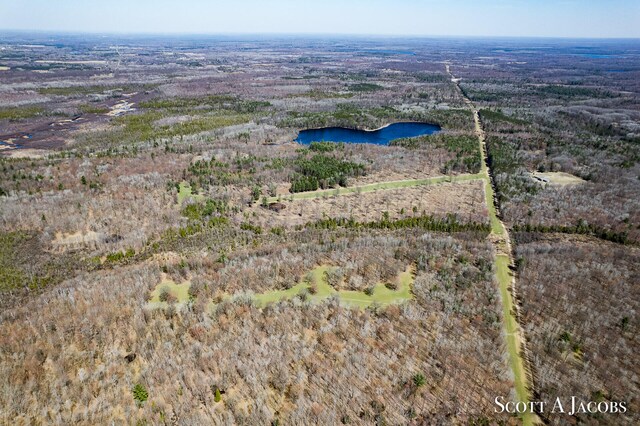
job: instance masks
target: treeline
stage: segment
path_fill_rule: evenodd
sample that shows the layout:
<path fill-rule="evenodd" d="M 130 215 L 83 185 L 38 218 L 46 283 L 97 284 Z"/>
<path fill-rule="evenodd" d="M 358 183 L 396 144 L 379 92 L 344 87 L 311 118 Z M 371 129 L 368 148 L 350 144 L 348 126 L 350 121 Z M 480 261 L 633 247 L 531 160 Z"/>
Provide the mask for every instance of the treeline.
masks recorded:
<path fill-rule="evenodd" d="M 502 122 L 509 123 L 515 125 L 527 125 L 532 124 L 524 120 L 504 114 L 500 109 L 493 110 L 487 109 L 480 109 L 479 112 L 480 117 L 485 121 L 488 120 L 494 122 Z"/>
<path fill-rule="evenodd" d="M 212 185 L 228 185 L 242 183 L 242 176 L 233 170 L 230 164 L 212 158 L 210 161 L 204 160 L 198 160 L 191 164 L 183 174 L 183 180 L 189 180 L 192 188 L 201 188 L 206 189 Z"/>
<path fill-rule="evenodd" d="M 377 84 L 371 83 L 358 83 L 349 86 L 348 89 L 353 92 L 369 92 L 376 91 L 384 89 L 384 87 Z"/>
<path fill-rule="evenodd" d="M 634 241 L 628 238 L 628 234 L 625 232 L 617 232 L 605 229 L 597 225 L 589 224 L 584 221 L 578 221 L 577 224 L 568 226 L 556 225 L 527 224 L 523 225 L 514 225 L 511 229 L 515 232 L 540 233 L 555 233 L 572 234 L 589 235 L 604 240 L 622 244 L 634 244 Z"/>
<path fill-rule="evenodd" d="M 599 88 L 587 87 L 566 86 L 562 85 L 550 85 L 546 86 L 537 87 L 536 90 L 540 95 L 550 95 L 565 99 L 580 98 L 608 98 L 616 96 L 608 91 L 603 90 Z"/>
<path fill-rule="evenodd" d="M 473 130 L 473 117 L 470 111 L 459 109 L 439 110 L 435 109 L 424 112 L 420 111 L 400 111 L 390 106 L 386 106 L 371 108 L 363 108 L 354 104 L 339 104 L 334 111 L 324 112 L 307 112 L 289 111 L 287 116 L 277 123 L 278 127 L 312 128 L 335 126 L 354 128 L 375 128 L 396 121 L 411 121 L 431 123 L 447 128 L 463 130 Z"/>
<path fill-rule="evenodd" d="M 364 165 L 322 154 L 317 154 L 310 158 L 302 156 L 297 159 L 295 163 L 295 167 L 296 173 L 291 182 L 290 192 L 294 193 L 298 192 L 313 191 L 320 188 L 325 189 L 335 187 L 336 185 L 347 186 L 347 182 L 348 178 L 364 175 L 366 171 Z"/>
<path fill-rule="evenodd" d="M 331 152 L 335 151 L 337 149 L 344 149 L 344 143 L 340 143 L 328 142 L 323 141 L 321 142 L 311 142 L 309 146 L 309 150 L 322 153 Z"/>
<path fill-rule="evenodd" d="M 145 109 L 162 110 L 170 110 L 173 112 L 183 112 L 187 110 L 196 108 L 201 109 L 219 110 L 223 109 L 230 110 L 240 113 L 253 113 L 271 106 L 270 102 L 263 101 L 243 100 L 231 95 L 211 95 L 202 97 L 181 97 L 161 99 L 154 99 L 140 103 L 140 107 Z"/>
<path fill-rule="evenodd" d="M 308 223 L 305 227 L 313 229 L 334 229 L 338 228 L 357 229 L 389 229 L 393 230 L 407 228 L 418 228 L 431 231 L 444 232 L 479 232 L 485 234 L 490 232 L 490 224 L 473 222 L 463 223 L 459 222 L 454 214 L 449 214 L 442 218 L 435 217 L 431 215 L 423 215 L 391 220 L 385 211 L 381 220 L 365 222 L 359 222 L 352 218 L 327 218 Z"/>
<path fill-rule="evenodd" d="M 499 203 L 502 206 L 508 201 L 515 198 L 520 199 L 529 195 L 534 195 L 540 190 L 540 186 L 527 176 L 522 174 L 523 169 L 523 165 L 517 150 L 510 141 L 500 137 L 492 136 L 487 138 L 486 142 L 487 150 L 487 162 L 493 174 L 497 192 L 496 196 Z"/>
<path fill-rule="evenodd" d="M 180 236 L 184 237 L 198 233 L 202 231 L 206 228 L 213 228 L 225 225 L 229 223 L 228 214 L 237 212 L 237 208 L 230 208 L 225 200 L 208 199 L 200 203 L 192 203 L 183 208 L 182 215 L 189 220 L 186 225 L 179 228 L 177 231 Z"/>

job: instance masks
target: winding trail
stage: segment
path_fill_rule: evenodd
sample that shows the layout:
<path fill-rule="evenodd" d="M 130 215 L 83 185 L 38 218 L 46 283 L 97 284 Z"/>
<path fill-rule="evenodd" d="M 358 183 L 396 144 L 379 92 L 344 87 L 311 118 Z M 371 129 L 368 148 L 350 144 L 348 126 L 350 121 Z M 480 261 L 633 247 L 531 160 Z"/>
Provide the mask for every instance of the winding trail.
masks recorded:
<path fill-rule="evenodd" d="M 487 159 L 486 136 L 480 119 L 478 110 L 473 103 L 465 94 L 460 85 L 460 80 L 454 76 L 450 69 L 448 62 L 445 66 L 448 74 L 463 98 L 466 105 L 473 114 L 475 126 L 475 132 L 478 138 L 482 157 L 480 174 L 485 182 L 485 195 L 490 217 L 491 229 L 490 239 L 496 250 L 496 273 L 499 284 L 503 311 L 505 337 L 512 371 L 514 376 L 514 384 L 517 400 L 526 403 L 531 400 L 532 382 L 529 365 L 524 334 L 518 322 L 519 314 L 519 306 L 513 302 L 517 300 L 515 276 L 512 271 L 514 267 L 514 261 L 509 233 L 507 228 L 500 217 L 492 179 L 492 174 Z M 525 412 L 521 417 L 524 425 L 538 424 L 542 422 L 535 413 Z"/>

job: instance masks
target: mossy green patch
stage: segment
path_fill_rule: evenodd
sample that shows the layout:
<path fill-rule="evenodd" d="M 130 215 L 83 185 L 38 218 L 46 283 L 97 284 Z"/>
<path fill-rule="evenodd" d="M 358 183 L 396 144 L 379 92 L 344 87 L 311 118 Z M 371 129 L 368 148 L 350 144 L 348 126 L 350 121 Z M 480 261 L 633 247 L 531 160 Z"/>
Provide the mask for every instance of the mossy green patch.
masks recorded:
<path fill-rule="evenodd" d="M 178 204 L 182 204 L 185 200 L 190 198 L 196 201 L 201 201 L 205 199 L 204 195 L 200 194 L 194 194 L 190 185 L 185 182 L 179 183 L 178 200 Z"/>
<path fill-rule="evenodd" d="M 190 281 L 186 281 L 182 283 L 178 284 L 170 279 L 165 278 L 158 284 L 151 294 L 151 297 L 147 305 L 152 308 L 167 308 L 170 301 L 180 305 L 187 303 L 190 299 L 189 293 L 189 289 L 191 285 Z"/>

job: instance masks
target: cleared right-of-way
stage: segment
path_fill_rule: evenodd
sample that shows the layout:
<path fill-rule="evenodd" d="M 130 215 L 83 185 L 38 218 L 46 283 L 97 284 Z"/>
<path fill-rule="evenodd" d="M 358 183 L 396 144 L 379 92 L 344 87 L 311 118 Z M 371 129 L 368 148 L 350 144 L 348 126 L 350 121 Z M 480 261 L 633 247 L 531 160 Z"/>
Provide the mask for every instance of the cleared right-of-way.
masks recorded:
<path fill-rule="evenodd" d="M 473 103 L 464 93 L 460 86 L 460 80 L 452 74 L 449 64 L 445 64 L 446 70 L 462 97 L 465 103 L 473 115 L 475 124 L 475 132 L 479 141 L 479 147 L 482 157 L 480 174 L 484 180 L 486 202 L 490 217 L 491 227 L 490 237 L 496 251 L 496 259 L 495 268 L 500 290 L 503 314 L 503 320 L 510 365 L 513 372 L 515 392 L 518 401 L 527 403 L 531 400 L 532 381 L 529 373 L 525 351 L 525 338 L 518 321 L 518 305 L 514 303 L 516 288 L 516 281 L 513 272 L 514 261 L 509 233 L 507 228 L 500 218 L 492 180 L 492 174 L 487 158 L 486 137 L 479 114 L 478 110 Z M 538 416 L 530 412 L 525 412 L 522 416 L 523 425 L 528 425 L 540 423 Z"/>

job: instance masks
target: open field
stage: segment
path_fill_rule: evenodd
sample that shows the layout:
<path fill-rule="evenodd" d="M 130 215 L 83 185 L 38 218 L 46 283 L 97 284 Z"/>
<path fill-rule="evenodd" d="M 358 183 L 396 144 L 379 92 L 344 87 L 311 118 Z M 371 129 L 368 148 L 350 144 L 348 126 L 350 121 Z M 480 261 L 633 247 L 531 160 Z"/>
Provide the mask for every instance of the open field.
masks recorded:
<path fill-rule="evenodd" d="M 586 181 L 576 176 L 567 173 L 561 172 L 535 172 L 531 174 L 533 178 L 543 184 L 560 185 L 573 185 L 583 183 Z"/>

